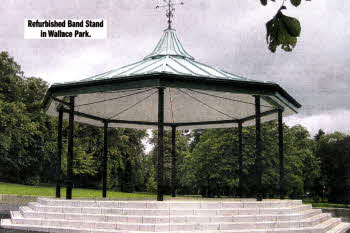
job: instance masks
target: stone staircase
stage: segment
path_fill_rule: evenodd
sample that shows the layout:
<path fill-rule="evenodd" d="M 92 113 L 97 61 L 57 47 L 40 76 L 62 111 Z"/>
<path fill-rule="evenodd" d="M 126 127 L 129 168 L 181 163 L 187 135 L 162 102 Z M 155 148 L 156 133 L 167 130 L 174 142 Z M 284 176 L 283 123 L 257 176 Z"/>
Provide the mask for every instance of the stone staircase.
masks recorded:
<path fill-rule="evenodd" d="M 303 205 L 301 201 L 295 200 L 267 200 L 260 202 L 247 200 L 213 201 L 166 201 L 162 202 L 150 201 L 120 201 L 98 200 L 94 201 L 80 200 L 70 200 L 43 198 L 38 198 L 37 202 L 32 202 L 16 211 L 11 211 L 11 219 L 1 219 L 1 227 L 6 228 L 45 232 L 86 233 L 100 232 L 121 233 L 174 232 L 189 233 L 189 232 L 204 233 L 246 233 L 250 232 L 269 233 L 344 233 L 350 228 L 350 224 L 341 222 L 339 218 L 333 218 L 328 214 L 323 213 L 318 209 L 312 209 L 311 205 Z"/>

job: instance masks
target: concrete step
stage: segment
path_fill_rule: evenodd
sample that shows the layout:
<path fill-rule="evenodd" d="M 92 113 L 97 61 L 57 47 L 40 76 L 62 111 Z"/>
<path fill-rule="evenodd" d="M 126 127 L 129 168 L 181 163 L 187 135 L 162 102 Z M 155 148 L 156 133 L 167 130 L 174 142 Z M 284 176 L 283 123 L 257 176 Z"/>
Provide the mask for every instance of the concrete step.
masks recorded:
<path fill-rule="evenodd" d="M 326 213 L 322 213 L 322 214 L 308 218 L 308 219 L 301 220 L 297 221 L 299 222 L 299 227 L 312 227 L 327 221 L 328 220 L 332 218 L 331 214 Z M 291 226 L 289 227 L 294 227 L 292 226 Z"/>
<path fill-rule="evenodd" d="M 346 231 L 350 229 L 350 223 L 346 223 L 343 222 L 339 223 L 336 227 L 332 228 L 329 232 L 328 230 L 327 233 L 346 233 Z"/>
<path fill-rule="evenodd" d="M 306 210 L 312 209 L 312 205 L 298 205 L 290 207 L 270 208 L 234 208 L 212 209 L 187 209 L 175 208 L 163 209 L 141 208 L 126 208 L 114 207 L 116 208 L 108 207 L 87 207 L 55 206 L 42 205 L 41 203 L 35 202 L 31 202 L 27 205 L 32 209 L 39 212 L 70 213 L 102 214 L 129 215 L 155 216 L 176 215 L 202 215 L 206 216 L 221 215 L 225 216 L 240 215 L 252 215 L 275 214 L 294 214 L 302 212 Z"/>
<path fill-rule="evenodd" d="M 126 208 L 133 209 L 131 208 L 146 209 L 146 208 L 153 209 L 214 209 L 237 208 L 275 208 L 293 206 L 302 204 L 302 200 L 268 200 L 260 202 L 254 201 L 187 201 L 166 201 L 162 202 L 150 201 L 122 201 L 100 200 L 70 200 L 47 198 L 38 198 L 37 202 L 43 205 L 52 206 L 79 207 L 101 207 L 122 208 Z"/>
<path fill-rule="evenodd" d="M 295 221 L 313 217 L 322 213 L 321 209 L 313 209 L 302 212 L 299 214 L 266 215 L 255 215 L 221 216 L 140 216 L 136 215 L 134 216 L 118 215 L 104 214 L 100 214 L 64 213 L 50 213 L 33 211 L 30 207 L 20 207 L 20 212 L 24 217 L 29 218 L 54 219 L 81 220 L 90 220 L 108 222 L 124 222 L 147 223 L 180 223 L 193 222 L 197 223 L 204 222 L 241 222 L 284 221 Z"/>
<path fill-rule="evenodd" d="M 206 221 L 198 223 L 193 221 L 185 223 L 169 223 L 169 219 L 167 223 L 151 223 L 117 222 L 106 222 L 96 221 L 92 219 L 90 220 L 82 219 L 84 220 L 51 219 L 24 218 L 19 211 L 12 211 L 11 214 L 12 223 L 22 225 L 39 225 L 63 227 L 64 226 L 78 228 L 82 226 L 95 229 L 109 229 L 143 231 L 160 231 L 158 230 L 182 231 L 217 230 L 253 229 L 265 229 L 288 228 L 312 227 L 330 219 L 330 214 L 322 214 L 306 219 L 299 221 L 283 221 L 277 222 L 273 221 L 259 222 L 209 222 Z"/>
<path fill-rule="evenodd" d="M 153 232 L 182 233 L 268 233 L 343 233 L 348 225 L 341 223 L 340 219 L 334 218 L 318 209 L 313 210 L 310 205 L 304 205 L 299 202 L 281 201 L 278 207 L 274 204 L 259 203 L 252 201 L 244 201 L 240 202 L 234 201 L 200 201 L 196 202 L 170 201 L 161 202 L 143 201 L 93 201 L 77 200 L 69 201 L 45 198 L 39 198 L 38 202 L 33 202 L 26 206 L 20 207 L 20 211 L 11 211 L 11 220 L 1 220 L 1 227 L 8 228 L 49 232 L 76 232 L 145 233 Z"/>
<path fill-rule="evenodd" d="M 54 227 L 39 225 L 41 226 L 29 225 L 24 225 L 14 224 L 8 219 L 1 219 L 1 226 L 5 228 L 16 229 L 37 231 L 50 232 L 80 233 L 91 233 L 95 232 L 97 233 L 101 232 L 106 233 L 148 233 L 151 231 L 127 231 L 119 230 L 97 229 L 84 228 L 64 227 Z M 229 230 L 219 230 L 195 231 L 197 233 L 272 233 L 270 232 L 280 233 L 328 233 L 330 228 L 339 227 L 341 220 L 333 218 L 322 224 L 320 224 L 316 227 L 312 228 L 286 229 L 251 229 Z M 193 231 L 178 231 L 184 233 L 192 233 Z M 169 233 L 169 231 L 157 231 L 160 233 Z"/>
<path fill-rule="evenodd" d="M 133 233 L 129 231 L 112 230 L 98 229 L 81 228 L 65 227 L 54 227 L 39 225 L 41 226 L 33 225 L 29 225 L 13 224 L 10 219 L 1 219 L 1 227 L 9 229 L 15 229 L 29 231 L 47 232 L 56 233 L 85 233 Z M 140 233 L 142 232 L 137 232 Z"/>
<path fill-rule="evenodd" d="M 322 223 L 321 223 L 314 228 L 319 228 L 321 232 L 324 232 L 325 233 L 330 230 L 334 228 L 341 223 L 341 219 L 339 218 L 330 218 L 330 219 Z M 316 233 L 316 231 L 314 232 Z"/>

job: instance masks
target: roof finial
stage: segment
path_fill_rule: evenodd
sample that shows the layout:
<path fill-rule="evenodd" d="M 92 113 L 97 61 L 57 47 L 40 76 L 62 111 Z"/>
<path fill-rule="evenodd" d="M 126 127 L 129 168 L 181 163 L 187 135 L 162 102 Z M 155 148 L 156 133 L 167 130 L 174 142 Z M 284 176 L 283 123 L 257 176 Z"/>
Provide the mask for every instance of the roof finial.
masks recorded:
<path fill-rule="evenodd" d="M 174 16 L 173 12 L 175 11 L 175 7 L 173 7 L 177 5 L 181 5 L 185 4 L 181 1 L 180 3 L 173 3 L 172 0 L 164 0 L 162 1 L 166 3 L 166 5 L 157 5 L 156 8 L 167 8 L 166 12 L 166 16 L 168 19 L 168 29 L 172 29 L 171 24 L 172 24 L 172 20 L 171 20 Z"/>

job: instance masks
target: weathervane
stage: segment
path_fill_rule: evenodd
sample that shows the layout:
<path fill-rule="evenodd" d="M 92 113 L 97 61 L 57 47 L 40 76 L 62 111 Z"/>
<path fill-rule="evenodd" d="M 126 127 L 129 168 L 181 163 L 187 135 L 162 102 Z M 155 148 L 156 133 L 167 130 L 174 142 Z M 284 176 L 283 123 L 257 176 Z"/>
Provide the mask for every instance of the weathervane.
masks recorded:
<path fill-rule="evenodd" d="M 166 11 L 166 16 L 168 19 L 168 29 L 171 29 L 172 20 L 171 20 L 174 16 L 173 12 L 175 11 L 175 7 L 173 7 L 177 5 L 181 5 L 185 4 L 183 2 L 177 3 L 173 3 L 172 0 L 164 0 L 162 1 L 166 3 L 165 5 L 158 5 L 157 4 L 156 9 L 161 8 L 169 8 Z"/>

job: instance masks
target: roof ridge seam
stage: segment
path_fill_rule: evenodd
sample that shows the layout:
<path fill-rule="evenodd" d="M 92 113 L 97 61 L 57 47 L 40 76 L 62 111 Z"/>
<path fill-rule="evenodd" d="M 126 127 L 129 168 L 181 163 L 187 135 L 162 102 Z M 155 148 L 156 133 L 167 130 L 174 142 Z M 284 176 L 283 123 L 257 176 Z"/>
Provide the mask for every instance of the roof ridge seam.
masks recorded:
<path fill-rule="evenodd" d="M 164 72 L 165 70 L 165 68 L 168 62 L 169 56 L 167 55 L 163 63 L 162 69 L 161 72 Z"/>

